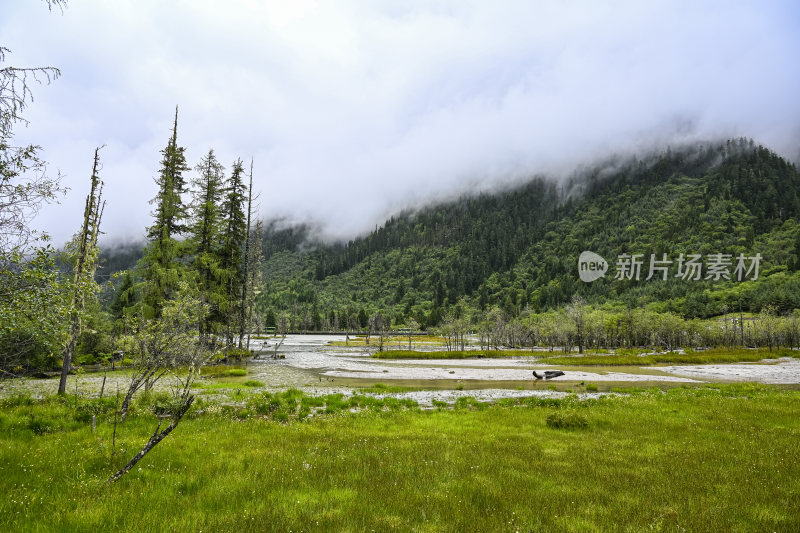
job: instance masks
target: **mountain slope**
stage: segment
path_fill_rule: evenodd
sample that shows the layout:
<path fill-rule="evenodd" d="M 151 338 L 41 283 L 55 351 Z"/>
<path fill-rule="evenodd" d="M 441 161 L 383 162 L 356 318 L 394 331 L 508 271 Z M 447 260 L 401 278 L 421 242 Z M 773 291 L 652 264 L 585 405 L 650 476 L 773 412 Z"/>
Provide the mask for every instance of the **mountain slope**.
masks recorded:
<path fill-rule="evenodd" d="M 710 316 L 739 305 L 754 311 L 771 304 L 782 310 L 800 307 L 800 285 L 795 269 L 800 263 L 800 232 L 796 223 L 800 214 L 800 176 L 796 168 L 769 150 L 744 139 L 716 145 L 699 145 L 666 152 L 650 159 L 594 169 L 561 186 L 538 178 L 516 189 L 491 195 L 485 194 L 398 215 L 373 233 L 345 244 L 308 244 L 306 228 L 272 229 L 266 240 L 264 274 L 267 285 L 257 301 L 260 312 L 289 310 L 300 318 L 349 309 L 384 310 L 399 322 L 410 316 L 425 325 L 434 325 L 444 311 L 457 302 L 477 308 L 498 305 L 513 316 L 526 307 L 537 310 L 563 305 L 576 293 L 591 301 L 631 306 L 653 305 L 688 316 Z M 588 285 L 578 279 L 577 257 L 584 250 L 596 251 L 613 264 L 620 253 L 668 254 L 674 261 L 680 253 L 751 255 L 763 255 L 761 279 L 739 283 L 671 279 L 643 281 L 604 279 Z"/>

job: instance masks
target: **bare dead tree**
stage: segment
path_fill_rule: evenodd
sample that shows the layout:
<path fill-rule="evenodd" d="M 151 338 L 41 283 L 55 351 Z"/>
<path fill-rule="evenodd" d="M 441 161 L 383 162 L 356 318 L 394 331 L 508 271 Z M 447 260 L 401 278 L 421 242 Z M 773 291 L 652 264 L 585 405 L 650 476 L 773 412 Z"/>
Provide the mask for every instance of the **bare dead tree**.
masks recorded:
<path fill-rule="evenodd" d="M 389 327 L 389 320 L 383 316 L 380 312 L 375 312 L 369 319 L 369 328 L 377 334 L 379 342 L 378 351 L 381 352 L 384 350 L 385 339 L 388 327 Z"/>
<path fill-rule="evenodd" d="M 251 321 L 253 293 L 255 280 L 252 274 L 258 266 L 255 262 L 254 253 L 256 249 L 256 245 L 253 241 L 257 237 L 252 230 L 253 206 L 254 199 L 257 201 L 260 195 L 253 196 L 253 159 L 251 158 L 248 193 L 247 216 L 245 246 L 243 258 L 243 283 L 240 306 L 239 334 L 238 345 L 239 349 L 243 348 L 244 339 L 245 333 L 249 334 Z M 249 347 L 249 336 L 248 338 L 248 349 Z M 260 253 L 260 245 L 258 249 Z"/>
<path fill-rule="evenodd" d="M 289 329 L 289 319 L 284 312 L 278 318 L 276 332 L 277 335 L 280 335 L 280 340 L 274 345 L 273 359 L 278 359 L 278 350 L 285 340 Z"/>
<path fill-rule="evenodd" d="M 159 422 L 154 432 L 142 448 L 125 466 L 110 477 L 106 482 L 115 482 L 128 472 L 148 453 L 160 442 L 175 429 L 191 406 L 195 398 L 193 395 L 189 395 L 180 405 L 181 408 L 169 414 L 170 423 L 164 430 L 160 430 L 165 417 L 159 417 Z"/>
<path fill-rule="evenodd" d="M 257 330 L 258 324 L 258 319 L 253 317 L 253 310 L 255 302 L 255 297 L 258 293 L 260 289 L 262 281 L 260 265 L 263 258 L 262 247 L 263 226 L 261 220 L 257 220 L 255 227 L 252 231 L 252 240 L 250 248 L 248 260 L 250 265 L 249 272 L 249 288 L 247 302 L 247 313 L 246 320 L 249 333 Z M 250 335 L 247 336 L 247 348 L 249 351 L 250 343 Z"/>
<path fill-rule="evenodd" d="M 62 369 L 58 390 L 58 394 L 64 394 L 66 390 L 66 381 L 71 368 L 75 347 L 82 328 L 81 324 L 87 298 L 93 295 L 97 287 L 94 281 L 98 254 L 97 240 L 100 233 L 99 229 L 105 204 L 101 199 L 103 184 L 99 177 L 99 148 L 96 147 L 91 177 L 90 191 L 86 198 L 84 216 L 80 232 L 77 236 L 77 252 L 70 309 L 70 324 L 68 342 L 64 351 Z"/>
<path fill-rule="evenodd" d="M 51 12 L 53 7 L 57 7 L 61 9 L 62 13 L 64 8 L 64 6 L 65 8 L 68 2 L 67 0 L 45 0 L 48 6 L 48 8 Z"/>
<path fill-rule="evenodd" d="M 408 335 L 408 350 L 412 350 L 412 334 L 420 328 L 420 325 L 415 319 L 411 318 L 406 321 L 406 325 L 408 329 L 407 333 Z"/>
<path fill-rule="evenodd" d="M 0 128 L 4 133 L 8 133 L 15 122 L 28 123 L 22 116 L 22 112 L 33 99 L 31 88 L 32 83 L 49 83 L 60 76 L 60 70 L 55 67 L 21 67 L 7 66 L 0 69 L 0 118 Z M 6 55 L 11 51 L 7 48 L 0 46 L 0 61 L 5 63 Z"/>
<path fill-rule="evenodd" d="M 60 76 L 60 71 L 54 67 L 23 68 L 11 66 L 2 66 L 11 50 L 0 46 L 0 111 L 0 251 L 7 253 L 13 249 L 21 249 L 41 236 L 29 227 L 29 222 L 44 205 L 55 201 L 67 190 L 60 186 L 58 178 L 49 178 L 46 174 L 46 163 L 39 158 L 40 146 L 12 146 L 13 126 L 19 122 L 28 124 L 22 113 L 29 103 L 33 102 L 32 84 L 49 83 Z"/>

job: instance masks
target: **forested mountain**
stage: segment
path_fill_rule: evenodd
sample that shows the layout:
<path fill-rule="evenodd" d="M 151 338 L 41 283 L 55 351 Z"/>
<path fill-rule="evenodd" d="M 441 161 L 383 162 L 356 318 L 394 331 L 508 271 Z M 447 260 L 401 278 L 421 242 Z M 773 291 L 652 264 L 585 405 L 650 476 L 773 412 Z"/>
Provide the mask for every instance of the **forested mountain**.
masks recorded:
<path fill-rule="evenodd" d="M 779 312 L 800 308 L 800 175 L 796 167 L 763 146 L 741 139 L 714 144 L 700 144 L 667 150 L 646 158 L 607 162 L 560 181 L 538 176 L 517 187 L 492 193 L 482 193 L 397 214 L 370 233 L 345 243 L 329 243 L 316 238 L 312 227 L 269 221 L 263 231 L 262 289 L 256 299 L 257 314 L 270 325 L 284 312 L 294 328 L 319 329 L 361 314 L 361 319 L 380 311 L 396 325 L 412 319 L 425 328 L 436 325 L 447 310 L 500 308 L 512 318 L 527 310 L 538 312 L 561 307 L 577 294 L 591 304 L 620 308 L 649 308 L 690 318 L 714 316 L 731 310 L 758 311 L 768 306 Z M 699 254 L 704 257 L 719 253 L 731 255 L 731 273 L 740 253 L 749 258 L 761 253 L 759 279 L 751 274 L 742 281 L 675 278 L 679 255 Z M 142 246 L 128 245 L 104 249 L 98 274 L 105 277 L 137 262 Z M 592 283 L 583 283 L 578 276 L 578 257 L 584 249 L 599 253 L 610 265 L 605 277 Z M 615 279 L 614 270 L 619 254 L 642 254 L 641 279 Z M 650 254 L 672 261 L 667 281 L 658 276 L 647 281 Z"/>
<path fill-rule="evenodd" d="M 533 312 L 559 307 L 578 294 L 594 305 L 648 306 L 690 317 L 712 316 L 735 308 L 756 311 L 770 304 L 779 312 L 800 307 L 800 228 L 800 176 L 796 167 L 764 147 L 742 140 L 669 149 L 652 157 L 598 166 L 561 183 L 538 177 L 516 188 L 491 194 L 481 194 L 397 215 L 371 233 L 346 243 L 328 244 L 313 241 L 311 229 L 301 226 L 282 228 L 273 223 L 265 232 L 263 272 L 264 287 L 257 299 L 257 309 L 266 318 L 287 311 L 296 327 L 319 327 L 320 322 L 365 310 L 361 317 L 382 310 L 397 324 L 412 318 L 423 326 L 434 326 L 450 307 L 481 309 L 497 306 L 513 317 L 527 308 Z M 753 281 L 753 273 L 743 281 L 675 279 L 674 273 L 679 255 L 698 254 L 706 258 L 715 253 L 732 254 L 732 273 L 739 253 L 749 258 L 761 253 L 759 278 Z M 583 283 L 578 276 L 578 255 L 586 249 L 598 253 L 611 264 L 606 277 L 593 283 Z M 613 279 L 614 262 L 622 253 L 643 255 L 641 280 Z M 673 261 L 668 279 L 646 279 L 650 253 Z"/>

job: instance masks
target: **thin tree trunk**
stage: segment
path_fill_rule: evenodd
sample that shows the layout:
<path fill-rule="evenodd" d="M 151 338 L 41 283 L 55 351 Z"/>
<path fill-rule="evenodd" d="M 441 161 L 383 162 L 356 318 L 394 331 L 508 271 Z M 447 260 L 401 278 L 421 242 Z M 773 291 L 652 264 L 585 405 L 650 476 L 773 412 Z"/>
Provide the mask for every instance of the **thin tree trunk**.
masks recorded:
<path fill-rule="evenodd" d="M 247 315 L 246 310 L 249 291 L 249 271 L 251 239 L 252 192 L 253 182 L 253 160 L 251 157 L 251 163 L 249 180 L 246 234 L 244 255 L 243 276 L 243 282 L 240 311 L 240 326 L 238 346 L 240 350 L 243 348 L 243 339 L 247 328 L 246 319 Z"/>
<path fill-rule="evenodd" d="M 139 453 L 138 453 L 121 469 L 110 477 L 107 482 L 115 482 L 129 471 L 151 450 L 162 440 L 175 429 L 194 401 L 195 396 L 189 396 L 180 410 L 172 419 L 168 427 L 159 433 L 161 421 L 155 431 Z"/>
<path fill-rule="evenodd" d="M 96 244 L 102 210 L 100 206 L 100 201 L 102 194 L 102 185 L 97 174 L 99 163 L 99 148 L 96 147 L 92 171 L 90 192 L 86 199 L 77 260 L 75 268 L 74 281 L 70 317 L 69 340 L 64 352 L 61 375 L 57 394 L 65 394 L 67 378 L 71 369 L 76 343 L 81 330 L 81 321 L 80 312 L 84 309 L 85 302 L 81 287 L 81 283 L 85 276 L 85 271 L 93 254 Z M 95 270 L 95 266 L 88 266 L 92 276 Z M 98 184 L 101 188 L 98 193 Z"/>
<path fill-rule="evenodd" d="M 129 388 L 123 400 L 123 402 L 119 412 L 120 412 L 120 418 L 124 420 L 127 415 L 130 403 L 134 394 L 137 389 Z"/>

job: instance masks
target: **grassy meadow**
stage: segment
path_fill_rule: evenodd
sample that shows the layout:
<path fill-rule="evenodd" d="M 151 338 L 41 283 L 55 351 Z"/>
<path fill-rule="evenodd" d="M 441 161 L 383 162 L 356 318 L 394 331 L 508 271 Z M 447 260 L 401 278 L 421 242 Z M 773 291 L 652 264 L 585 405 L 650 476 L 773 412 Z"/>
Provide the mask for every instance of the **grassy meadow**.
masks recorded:
<path fill-rule="evenodd" d="M 115 458 L 111 459 L 113 400 L 8 398 L 0 404 L 0 531 L 174 530 L 179 531 L 611 531 L 796 531 L 800 529 L 800 392 L 755 385 L 721 385 L 698 388 L 676 388 L 582 400 L 575 398 L 505 400 L 491 406 L 463 398 L 453 407 L 422 411 L 409 401 L 333 395 L 313 399 L 296 390 L 256 394 L 238 406 L 200 401 L 176 430 L 115 485 L 104 484 L 108 476 L 136 453 L 157 424 L 149 409 L 158 397 L 140 398 L 130 418 L 118 427 Z M 96 434 L 91 429 L 92 413 L 98 418 Z"/>

